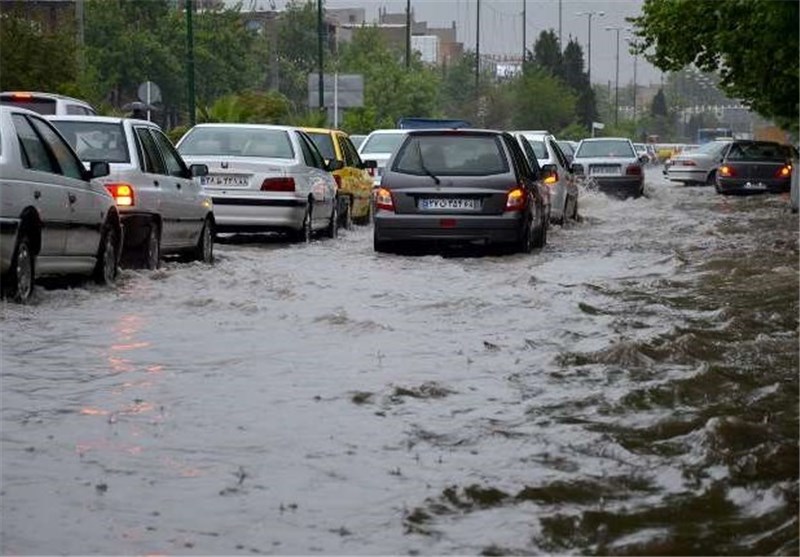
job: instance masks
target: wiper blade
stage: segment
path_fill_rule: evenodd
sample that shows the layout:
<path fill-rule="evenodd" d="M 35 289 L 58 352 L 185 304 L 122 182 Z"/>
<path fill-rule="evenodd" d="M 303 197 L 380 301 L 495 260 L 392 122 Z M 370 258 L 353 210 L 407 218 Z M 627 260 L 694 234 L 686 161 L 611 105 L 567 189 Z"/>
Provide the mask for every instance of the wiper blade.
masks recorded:
<path fill-rule="evenodd" d="M 420 162 L 420 166 L 425 173 L 433 179 L 436 185 L 439 185 L 441 181 L 437 176 L 426 167 L 424 163 L 419 141 L 416 142 Z"/>

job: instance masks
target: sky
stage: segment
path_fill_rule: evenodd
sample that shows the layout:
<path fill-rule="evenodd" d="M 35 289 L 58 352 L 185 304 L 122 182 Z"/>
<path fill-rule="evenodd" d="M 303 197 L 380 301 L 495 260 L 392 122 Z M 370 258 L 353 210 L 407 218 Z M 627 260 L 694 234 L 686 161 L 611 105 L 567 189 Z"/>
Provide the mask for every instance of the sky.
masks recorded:
<path fill-rule="evenodd" d="M 605 28 L 610 27 L 631 27 L 624 18 L 639 15 L 643 0 L 541 0 L 481 0 L 481 14 L 480 53 L 518 55 L 522 50 L 522 20 L 523 2 L 527 2 L 526 15 L 526 37 L 530 49 L 541 31 L 553 28 L 558 33 L 560 4 L 561 8 L 562 36 L 565 45 L 570 36 L 575 37 L 584 49 L 584 58 L 588 58 L 587 38 L 589 17 L 578 13 L 601 12 L 605 15 L 592 15 L 592 81 L 596 83 L 615 82 L 617 32 Z M 469 49 L 475 50 L 478 0 L 411 0 L 411 7 L 416 21 L 427 21 L 429 27 L 450 27 L 455 20 L 458 39 Z M 385 9 L 391 13 L 405 13 L 406 0 L 325 0 L 326 8 L 365 8 L 367 22 L 376 21 L 379 9 Z M 619 87 L 633 83 L 634 57 L 628 51 L 625 39 L 631 33 L 624 30 L 619 32 Z M 637 84 L 642 85 L 660 82 L 661 72 L 648 63 L 640 56 L 636 62 Z M 258 9 L 270 9 L 270 3 L 282 10 L 289 0 L 239 0 L 247 10 L 253 5 Z"/>

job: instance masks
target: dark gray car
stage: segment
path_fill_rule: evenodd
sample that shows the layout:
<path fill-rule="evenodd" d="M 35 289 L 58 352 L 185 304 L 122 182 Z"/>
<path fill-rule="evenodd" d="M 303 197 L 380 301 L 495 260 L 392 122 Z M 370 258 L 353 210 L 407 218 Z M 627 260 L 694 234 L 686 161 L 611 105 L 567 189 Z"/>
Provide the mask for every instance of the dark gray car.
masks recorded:
<path fill-rule="evenodd" d="M 510 134 L 501 131 L 468 129 L 452 130 L 411 130 L 389 161 L 375 199 L 374 247 L 377 252 L 388 251 L 399 242 L 434 243 L 475 243 L 508 246 L 527 254 L 534 247 L 543 247 L 546 242 L 547 225 L 544 201 L 537 184 L 538 177 L 529 165 L 518 143 Z"/>

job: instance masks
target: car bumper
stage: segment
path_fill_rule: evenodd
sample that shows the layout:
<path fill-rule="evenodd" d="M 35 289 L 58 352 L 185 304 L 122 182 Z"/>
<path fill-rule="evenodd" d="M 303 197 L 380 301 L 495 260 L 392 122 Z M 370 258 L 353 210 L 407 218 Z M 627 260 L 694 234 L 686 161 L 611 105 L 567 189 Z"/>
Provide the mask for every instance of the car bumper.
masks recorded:
<path fill-rule="evenodd" d="M 0 218 L 0 272 L 4 274 L 11 268 L 11 263 L 16 245 L 17 237 L 21 220 L 10 218 Z"/>
<path fill-rule="evenodd" d="M 641 195 L 643 186 L 643 176 L 594 176 L 593 178 L 601 192 L 611 196 L 624 198 L 631 197 L 638 197 Z"/>
<path fill-rule="evenodd" d="M 717 177 L 717 188 L 720 193 L 738 193 L 742 194 L 765 193 L 781 193 L 790 191 L 790 179 L 768 179 L 762 180 L 756 179 L 734 178 L 727 178 Z"/>
<path fill-rule="evenodd" d="M 671 181 L 680 182 L 705 182 L 707 175 L 707 171 L 700 169 L 680 169 L 674 166 L 666 171 L 667 178 Z"/>
<path fill-rule="evenodd" d="M 254 197 L 238 198 L 227 196 L 213 196 L 215 226 L 216 232 L 255 231 L 276 231 L 297 230 L 301 228 L 308 203 L 307 198 L 258 198 Z"/>
<path fill-rule="evenodd" d="M 375 239 L 384 242 L 410 242 L 441 241 L 451 243 L 474 243 L 495 244 L 510 243 L 518 240 L 522 232 L 522 219 L 520 213 L 506 213 L 502 215 L 483 216 L 461 215 L 421 215 L 417 214 L 401 215 L 380 211 L 375 215 L 374 224 Z"/>

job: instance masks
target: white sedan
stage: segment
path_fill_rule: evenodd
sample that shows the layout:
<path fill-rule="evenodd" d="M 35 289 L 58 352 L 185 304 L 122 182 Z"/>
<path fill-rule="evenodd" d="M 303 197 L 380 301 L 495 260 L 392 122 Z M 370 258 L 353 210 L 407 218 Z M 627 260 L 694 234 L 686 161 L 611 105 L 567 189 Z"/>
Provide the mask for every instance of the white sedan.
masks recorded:
<path fill-rule="evenodd" d="M 201 183 L 212 196 L 217 232 L 249 232 L 272 231 L 287 233 L 297 241 L 309 241 L 314 232 L 323 231 L 329 238 L 337 235 L 338 208 L 336 201 L 337 184 L 331 172 L 341 167 L 341 161 L 325 162 L 314 143 L 303 131 L 293 127 L 255 124 L 222 124 L 210 123 L 193 126 L 177 143 L 177 149 L 188 164 L 205 164 L 210 172 L 200 178 Z"/>

